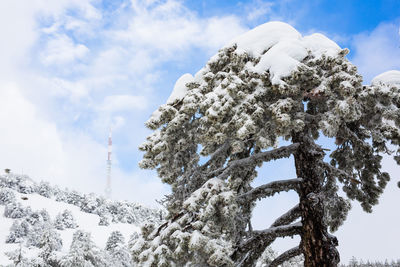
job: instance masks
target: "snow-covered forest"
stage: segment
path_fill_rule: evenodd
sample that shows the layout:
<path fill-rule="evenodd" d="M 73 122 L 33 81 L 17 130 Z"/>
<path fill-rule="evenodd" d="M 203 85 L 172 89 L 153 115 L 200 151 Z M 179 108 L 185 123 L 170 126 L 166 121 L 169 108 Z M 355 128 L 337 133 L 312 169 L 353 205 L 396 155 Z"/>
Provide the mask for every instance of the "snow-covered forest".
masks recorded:
<path fill-rule="evenodd" d="M 46 182 L 37 183 L 25 175 L 9 173 L 0 176 L 0 243 L 0 266 L 134 266 L 132 262 L 129 245 L 138 237 L 141 225 L 150 222 L 159 224 L 165 215 L 165 211 L 156 209 L 147 208 L 141 205 L 124 201 L 113 201 L 94 194 L 84 194 L 66 189 L 61 189 Z"/>

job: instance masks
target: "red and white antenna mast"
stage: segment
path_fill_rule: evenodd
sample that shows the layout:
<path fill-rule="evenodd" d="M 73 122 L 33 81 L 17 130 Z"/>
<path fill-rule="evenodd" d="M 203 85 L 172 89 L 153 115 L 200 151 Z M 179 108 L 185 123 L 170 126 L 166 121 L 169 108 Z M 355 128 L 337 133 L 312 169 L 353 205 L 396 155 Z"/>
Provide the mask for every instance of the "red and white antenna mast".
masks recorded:
<path fill-rule="evenodd" d="M 108 149 L 107 168 L 107 179 L 105 191 L 105 194 L 107 198 L 111 198 L 111 191 L 112 193 L 111 186 L 111 163 L 112 145 L 112 133 L 111 128 L 110 128 L 108 140 Z"/>

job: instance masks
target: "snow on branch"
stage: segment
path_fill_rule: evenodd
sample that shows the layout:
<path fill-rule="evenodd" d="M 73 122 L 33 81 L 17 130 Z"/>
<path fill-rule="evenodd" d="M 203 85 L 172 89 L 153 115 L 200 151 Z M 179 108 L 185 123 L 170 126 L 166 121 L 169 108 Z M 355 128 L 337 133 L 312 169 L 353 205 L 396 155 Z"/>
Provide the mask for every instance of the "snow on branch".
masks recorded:
<path fill-rule="evenodd" d="M 292 224 L 273 227 L 263 230 L 259 230 L 253 231 L 253 232 L 255 236 L 266 237 L 282 237 L 295 235 L 300 233 L 301 228 L 302 230 L 302 226 L 301 222 L 300 222 Z"/>
<path fill-rule="evenodd" d="M 203 170 L 209 166 L 214 162 L 215 162 L 216 158 L 217 158 L 226 153 L 230 147 L 230 143 L 228 139 L 224 144 L 217 149 L 213 154 L 212 152 L 211 158 L 205 163 L 199 167 L 199 168 Z"/>
<path fill-rule="evenodd" d="M 277 218 L 271 226 L 271 227 L 275 227 L 288 224 L 291 223 L 300 217 L 300 209 L 298 204 L 284 214 Z"/>
<path fill-rule="evenodd" d="M 298 246 L 295 247 L 286 251 L 273 260 L 267 267 L 276 267 L 292 258 L 301 254 L 302 252 L 300 247 Z"/>
<path fill-rule="evenodd" d="M 276 181 L 254 188 L 251 190 L 245 193 L 238 196 L 239 201 L 244 202 L 251 202 L 257 199 L 260 199 L 268 196 L 272 196 L 276 193 L 278 193 L 284 191 L 295 190 L 299 187 L 297 186 L 302 182 L 302 178 L 294 178 L 296 179 L 292 179 Z"/>
<path fill-rule="evenodd" d="M 277 237 L 283 237 L 297 235 L 301 233 L 302 226 L 301 222 L 292 224 L 273 227 L 259 231 L 253 231 L 253 236 L 238 246 L 237 251 L 240 251 L 241 253 L 249 251 L 254 249 L 254 245 L 259 243 L 259 241 L 263 240 L 262 244 L 266 243 L 268 247 Z"/>
<path fill-rule="evenodd" d="M 288 157 L 296 151 L 299 146 L 298 142 L 287 146 L 283 146 L 279 148 L 264 152 L 257 153 L 250 156 L 246 158 L 242 159 L 235 160 L 231 162 L 225 167 L 220 168 L 212 172 L 208 176 L 209 178 L 217 176 L 221 179 L 226 179 L 230 175 L 231 171 L 237 168 L 244 166 L 250 166 L 258 161 L 262 161 L 266 162 L 286 157 Z"/>

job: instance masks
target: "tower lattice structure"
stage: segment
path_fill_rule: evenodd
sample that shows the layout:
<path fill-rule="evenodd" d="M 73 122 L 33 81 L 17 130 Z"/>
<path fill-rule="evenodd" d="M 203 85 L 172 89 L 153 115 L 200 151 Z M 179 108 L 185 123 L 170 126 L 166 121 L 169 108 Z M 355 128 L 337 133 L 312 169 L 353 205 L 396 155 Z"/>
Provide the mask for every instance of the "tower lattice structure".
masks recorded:
<path fill-rule="evenodd" d="M 111 186 L 111 166 L 112 144 L 112 133 L 110 128 L 110 130 L 108 140 L 108 147 L 107 166 L 107 176 L 105 192 L 106 197 L 110 199 L 112 191 Z"/>

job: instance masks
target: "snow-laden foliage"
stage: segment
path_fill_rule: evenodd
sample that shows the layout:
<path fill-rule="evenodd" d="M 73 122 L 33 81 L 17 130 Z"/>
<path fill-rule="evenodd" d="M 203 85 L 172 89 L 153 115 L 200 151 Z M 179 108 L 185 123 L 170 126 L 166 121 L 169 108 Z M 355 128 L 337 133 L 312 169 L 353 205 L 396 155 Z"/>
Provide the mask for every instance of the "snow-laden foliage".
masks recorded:
<path fill-rule="evenodd" d="M 255 267 L 268 267 L 278 255 L 269 246 L 263 253 L 256 263 Z M 286 261 L 282 264 L 281 263 L 280 267 L 304 267 L 304 263 L 303 262 L 304 260 L 302 256 L 296 256 Z"/>
<path fill-rule="evenodd" d="M 73 229 L 78 227 L 77 223 L 75 221 L 71 212 L 72 211 L 66 210 L 65 209 L 62 213 L 58 214 L 54 222 L 54 225 L 56 229 L 60 230 L 69 229 Z"/>
<path fill-rule="evenodd" d="M 53 228 L 51 227 L 46 227 L 41 233 L 39 244 L 40 252 L 38 256 L 47 264 L 50 266 L 57 266 L 59 260 L 56 252 L 60 250 L 62 247 L 62 240 L 59 233 Z"/>
<path fill-rule="evenodd" d="M 132 258 L 130 252 L 125 244 L 125 241 L 123 235 L 118 231 L 113 231 L 107 241 L 105 249 L 107 251 L 111 258 L 112 266 L 119 267 L 127 267 L 132 266 Z"/>
<path fill-rule="evenodd" d="M 25 207 L 23 206 L 18 202 L 10 202 L 10 203 L 6 205 L 4 211 L 4 215 L 6 218 L 10 218 L 14 219 L 18 218 L 22 218 L 26 216 L 31 213 L 31 209 L 29 207 Z"/>
<path fill-rule="evenodd" d="M 60 260 L 60 265 L 64 267 L 70 267 L 83 266 L 87 267 L 92 266 L 106 267 L 108 260 L 105 254 L 98 248 L 95 245 L 91 239 L 91 234 L 80 230 L 77 230 L 74 234 L 69 253 Z"/>
<path fill-rule="evenodd" d="M 15 220 L 11 226 L 9 234 L 6 239 L 6 243 L 19 243 L 24 241 L 29 231 L 29 227 L 30 229 L 28 222 L 25 220 Z"/>
<path fill-rule="evenodd" d="M 135 262 L 140 262 L 139 266 L 234 266 L 232 261 L 229 258 L 233 245 L 231 241 L 236 230 L 234 220 L 237 210 L 235 203 L 235 195 L 228 190 L 224 181 L 215 178 L 210 180 L 199 189 L 192 194 L 183 204 L 183 210 L 161 226 L 155 229 L 153 225 L 147 225 L 142 229 L 143 236 L 131 243 Z"/>
<path fill-rule="evenodd" d="M 343 49 L 321 34 L 303 36 L 290 26 L 279 21 L 262 25 L 239 37 L 223 48 L 194 77 L 187 73 L 178 80 L 169 99 L 155 111 L 146 124 L 153 132 L 140 148 L 145 154 L 140 164 L 141 168 L 156 169 L 161 179 L 172 187 L 172 194 L 166 198 L 168 221 L 161 227 L 146 227 L 142 236 L 133 247 L 134 260 L 140 265 L 150 264 L 179 265 L 189 263 L 216 266 L 233 264 L 237 266 L 253 266 L 268 246 L 278 237 L 300 235 L 302 240 L 300 245 L 276 257 L 268 266 L 276 266 L 297 255 L 303 254 L 306 266 L 336 266 L 339 261 L 336 238 L 328 232 L 328 227 L 334 231 L 343 223 L 350 208 L 349 200 L 336 194 L 341 186 L 348 199 L 358 200 L 366 212 L 371 211 L 389 180 L 389 175 L 381 170 L 382 153 L 393 154 L 399 164 L 400 122 L 400 89 L 397 71 L 379 77 L 369 86 L 364 86 L 355 66 L 346 59 L 348 49 Z M 250 222 L 252 210 L 257 199 L 272 196 L 277 192 L 295 190 L 299 195 L 300 202 L 265 230 L 253 231 Z M 257 176 L 256 168 L 269 161 L 293 156 L 297 177 L 288 180 L 274 181 L 256 188 L 251 188 L 251 183 Z M 225 202 L 210 203 L 214 197 L 205 198 L 189 212 L 185 203 L 216 178 L 224 184 L 224 194 L 232 198 L 228 206 Z M 202 232 L 192 226 L 199 222 L 210 205 L 218 215 L 227 207 L 236 207 L 228 225 L 216 220 L 213 229 Z M 330 162 L 323 161 L 328 151 L 318 144 L 320 134 L 335 141 L 336 148 L 329 152 Z M 189 239 L 200 235 L 206 244 L 197 254 L 190 248 Z M 219 251 L 221 239 L 233 250 L 228 253 L 220 253 L 218 261 L 212 261 L 210 251 Z M 226 228 L 235 230 L 228 235 L 215 233 Z M 278 147 L 281 139 L 288 141 L 290 145 Z M 392 143 L 397 151 L 392 151 L 386 146 Z M 217 197 L 221 191 L 215 190 L 211 192 Z"/>
<path fill-rule="evenodd" d="M 146 208 L 138 204 L 130 203 L 126 201 L 113 201 L 91 194 L 86 195 L 54 187 L 45 182 L 41 182 L 38 187 L 34 181 L 29 182 L 36 191 L 30 194 L 18 193 L 22 187 L 18 183 L 27 184 L 24 179 L 30 179 L 26 176 L 22 176 L 11 173 L 0 177 L 0 204 L 4 209 L 4 215 L 7 219 L 2 220 L 2 225 L 9 225 L 9 231 L 2 236 L 7 244 L 2 244 L 2 251 L 8 251 L 0 260 L 0 265 L 5 262 L 14 262 L 10 266 L 42 267 L 57 266 L 113 266 L 120 267 L 134 266 L 129 248 L 120 232 L 112 233 L 107 243 L 100 243 L 100 247 L 94 246 L 88 233 L 76 234 L 73 244 L 69 245 L 71 229 L 77 227 L 81 230 L 93 230 L 86 225 L 96 224 L 96 220 L 105 218 L 112 228 L 118 227 L 116 223 L 125 229 L 120 231 L 126 235 L 127 225 L 119 224 L 121 221 L 139 226 L 149 218 L 153 217 L 150 222 L 156 223 L 161 220 L 160 213 L 163 217 L 163 211 Z M 105 233 L 111 232 L 104 224 L 98 228 Z M 71 206 L 64 203 L 57 203 L 56 200 L 65 202 L 76 203 L 78 207 Z M 40 210 L 32 210 L 29 205 L 42 207 Z M 136 235 L 135 226 L 129 226 Z M 99 233 L 94 235 L 98 243 Z M 89 217 L 93 222 L 84 221 Z M 57 208 L 53 205 L 65 207 L 66 208 Z M 4 246 L 11 249 L 4 250 Z M 25 188 L 22 192 L 28 192 Z M 76 218 L 80 225 L 75 222 Z M 48 209 L 52 215 L 50 217 Z M 98 217 L 92 214 L 98 214 Z M 7 257 L 10 261 L 5 260 Z"/>
<path fill-rule="evenodd" d="M 80 207 L 82 211 L 99 215 L 101 218 L 100 225 L 108 225 L 109 222 L 121 223 L 138 224 L 138 225 L 149 222 L 159 224 L 165 215 L 163 210 L 148 208 L 138 204 L 125 201 L 113 201 L 94 194 L 82 194 L 74 190 L 70 192 L 68 189 L 62 190 L 56 186 L 52 186 L 47 182 L 41 182 L 37 184 L 27 176 L 11 173 L 0 176 L 0 204 L 7 204 L 13 202 L 12 193 L 8 192 L 10 188 L 18 192 L 26 194 L 36 193 L 49 198 L 53 198 L 57 201 L 63 202 Z M 24 216 L 17 213 L 22 211 L 17 207 L 10 205 L 8 211 L 13 211 L 13 214 L 9 213 L 5 216 Z"/>
<path fill-rule="evenodd" d="M 340 267 L 400 267 L 400 260 L 395 261 L 393 260 L 391 261 L 385 260 L 385 262 L 373 261 L 375 262 L 369 261 L 358 260 L 354 257 L 352 257 L 348 264 L 341 264 Z"/>
<path fill-rule="evenodd" d="M 53 189 L 49 183 L 41 181 L 38 186 L 36 191 L 38 194 L 48 198 L 52 197 L 54 193 L 53 190 Z"/>
<path fill-rule="evenodd" d="M 0 188 L 0 205 L 3 205 L 11 203 L 16 201 L 15 196 L 15 195 L 12 190 L 11 190 L 7 188 Z"/>

